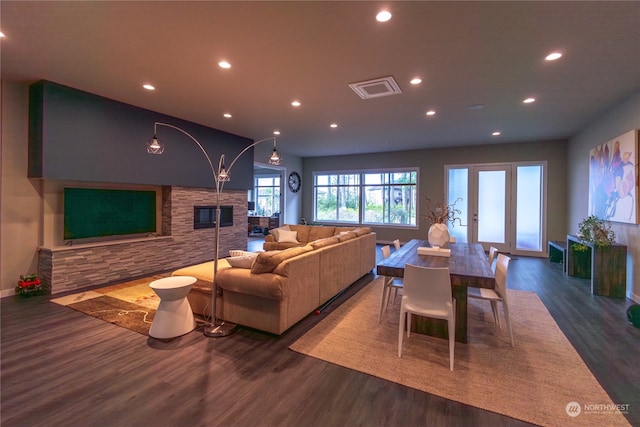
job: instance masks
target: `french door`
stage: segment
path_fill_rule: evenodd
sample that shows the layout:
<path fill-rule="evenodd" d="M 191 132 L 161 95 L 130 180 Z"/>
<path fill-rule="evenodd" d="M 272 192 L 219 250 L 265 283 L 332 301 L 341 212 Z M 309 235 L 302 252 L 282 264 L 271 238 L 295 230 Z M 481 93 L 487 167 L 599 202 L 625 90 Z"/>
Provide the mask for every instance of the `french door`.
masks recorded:
<path fill-rule="evenodd" d="M 545 163 L 509 163 L 507 164 L 486 164 L 445 166 L 445 191 L 449 205 L 455 202 L 455 208 L 460 211 L 459 220 L 450 229 L 451 235 L 461 242 L 481 243 L 486 251 L 492 245 L 502 252 L 538 255 L 543 253 L 544 228 L 546 223 L 544 214 L 545 188 Z"/>

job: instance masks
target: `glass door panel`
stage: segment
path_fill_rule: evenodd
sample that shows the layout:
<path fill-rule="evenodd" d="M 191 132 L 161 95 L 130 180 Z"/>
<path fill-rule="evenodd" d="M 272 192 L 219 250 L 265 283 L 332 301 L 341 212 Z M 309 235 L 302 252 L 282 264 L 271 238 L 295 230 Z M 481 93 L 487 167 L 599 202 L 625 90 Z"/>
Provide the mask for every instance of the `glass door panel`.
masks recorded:
<path fill-rule="evenodd" d="M 507 176 L 506 170 L 478 170 L 477 175 L 477 220 L 477 241 L 483 243 L 506 244 L 507 224 L 507 207 L 506 198 Z"/>
<path fill-rule="evenodd" d="M 449 168 L 447 177 L 448 187 L 447 196 L 448 194 L 447 204 L 451 205 L 455 203 L 455 209 L 459 210 L 460 214 L 456 213 L 455 217 L 461 220 L 449 226 L 450 236 L 455 238 L 457 242 L 468 243 L 469 241 L 469 168 Z"/>
<path fill-rule="evenodd" d="M 481 243 L 486 251 L 491 246 L 495 246 L 499 251 L 509 253 L 531 254 L 536 251 L 538 255 L 544 253 L 545 195 L 545 171 L 543 163 L 502 163 L 504 164 L 452 166 L 445 168 L 445 186 L 448 204 L 455 204 L 455 208 L 459 210 L 460 223 L 456 222 L 455 226 L 450 226 L 450 235 L 460 242 Z"/>
<path fill-rule="evenodd" d="M 516 209 L 516 249 L 527 251 L 542 251 L 542 204 L 543 182 L 542 167 L 538 165 L 517 166 L 516 181 L 517 192 Z"/>

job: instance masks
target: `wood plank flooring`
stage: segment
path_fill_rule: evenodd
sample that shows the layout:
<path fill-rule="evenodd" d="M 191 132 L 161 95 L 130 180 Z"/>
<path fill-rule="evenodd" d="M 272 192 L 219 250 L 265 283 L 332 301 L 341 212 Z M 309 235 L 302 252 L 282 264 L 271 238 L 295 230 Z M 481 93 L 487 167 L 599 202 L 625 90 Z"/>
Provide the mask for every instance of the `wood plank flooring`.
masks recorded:
<path fill-rule="evenodd" d="M 7 427 L 18 426 L 347 426 L 522 426 L 526 423 L 424 393 L 290 351 L 288 346 L 352 295 L 376 277 L 372 273 L 358 281 L 320 315 L 310 315 L 280 338 L 244 328 L 226 338 L 205 338 L 199 330 L 165 344 L 50 302 L 48 296 L 3 298 L 1 302 L 1 425 Z M 590 296 L 588 280 L 566 277 L 559 265 L 540 259 L 514 257 L 509 268 L 509 288 L 536 291 L 566 335 L 615 402 L 630 405 L 628 419 L 632 425 L 640 425 L 640 331 L 627 322 L 625 312 L 630 300 Z"/>

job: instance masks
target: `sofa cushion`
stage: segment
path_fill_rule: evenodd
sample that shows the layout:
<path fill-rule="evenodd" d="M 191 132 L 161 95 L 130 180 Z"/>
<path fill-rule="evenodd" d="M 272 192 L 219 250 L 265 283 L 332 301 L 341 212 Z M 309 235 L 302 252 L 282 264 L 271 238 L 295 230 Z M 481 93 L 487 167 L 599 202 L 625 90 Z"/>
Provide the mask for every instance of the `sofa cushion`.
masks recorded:
<path fill-rule="evenodd" d="M 309 235 L 309 242 L 315 241 L 321 239 L 333 236 L 335 231 L 335 227 L 329 226 L 312 226 Z"/>
<path fill-rule="evenodd" d="M 223 290 L 223 295 L 229 291 L 270 299 L 281 300 L 288 295 L 288 288 L 283 284 L 286 279 L 281 276 L 273 274 L 267 274 L 256 276 L 246 269 L 227 269 L 219 272 L 219 277 L 218 284 Z"/>
<path fill-rule="evenodd" d="M 211 288 L 211 284 L 213 281 L 213 276 L 214 262 L 210 261 L 204 263 L 188 266 L 177 270 L 172 273 L 172 276 L 192 276 L 201 281 L 208 283 L 209 289 Z M 227 260 L 229 258 L 223 258 L 218 260 L 218 273 L 223 269 L 227 269 L 231 267 Z"/>
<path fill-rule="evenodd" d="M 319 239 L 310 243 L 310 244 L 314 250 L 324 247 L 339 243 L 340 241 L 337 236 L 333 236 L 335 237 L 328 237 L 323 239 Z"/>
<path fill-rule="evenodd" d="M 334 235 L 336 236 L 344 232 L 347 232 L 355 230 L 355 227 L 335 227 L 335 230 Z"/>
<path fill-rule="evenodd" d="M 354 239 L 354 238 L 358 237 L 356 233 L 352 231 L 348 232 L 341 232 L 336 238 L 341 242 L 348 240 Z"/>
<path fill-rule="evenodd" d="M 313 250 L 312 246 L 306 245 L 308 246 L 296 247 L 278 251 L 268 251 L 259 253 L 251 269 L 251 273 L 256 274 L 270 273 L 283 261 Z"/>
<path fill-rule="evenodd" d="M 312 226 L 302 225 L 289 225 L 291 231 L 297 231 L 297 241 L 307 243 L 311 240 L 309 240 L 309 235 L 311 228 L 314 228 Z"/>
<path fill-rule="evenodd" d="M 359 227 L 353 230 L 358 236 L 360 236 L 365 234 L 369 234 L 372 232 L 370 227 Z"/>
<path fill-rule="evenodd" d="M 281 230 L 291 231 L 290 230 L 289 225 L 284 225 L 284 226 L 273 229 L 269 232 L 273 237 L 276 242 L 280 241 L 279 240 L 279 234 Z"/>
<path fill-rule="evenodd" d="M 282 243 L 298 243 L 297 236 L 297 231 L 280 230 L 278 236 L 277 242 Z"/>

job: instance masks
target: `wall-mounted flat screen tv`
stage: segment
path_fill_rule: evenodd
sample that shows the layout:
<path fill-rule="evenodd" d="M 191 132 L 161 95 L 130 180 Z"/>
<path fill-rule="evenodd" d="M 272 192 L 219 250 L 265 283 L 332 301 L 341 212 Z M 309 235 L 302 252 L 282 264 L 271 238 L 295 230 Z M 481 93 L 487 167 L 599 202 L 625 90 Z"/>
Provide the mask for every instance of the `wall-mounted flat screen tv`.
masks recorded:
<path fill-rule="evenodd" d="M 64 188 L 64 239 L 66 240 L 152 233 L 156 233 L 156 192 L 140 190 L 122 190 L 87 188 Z"/>

